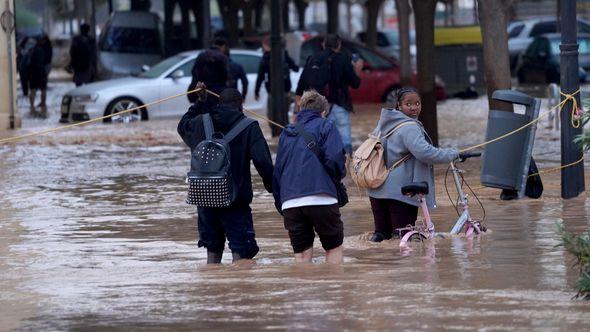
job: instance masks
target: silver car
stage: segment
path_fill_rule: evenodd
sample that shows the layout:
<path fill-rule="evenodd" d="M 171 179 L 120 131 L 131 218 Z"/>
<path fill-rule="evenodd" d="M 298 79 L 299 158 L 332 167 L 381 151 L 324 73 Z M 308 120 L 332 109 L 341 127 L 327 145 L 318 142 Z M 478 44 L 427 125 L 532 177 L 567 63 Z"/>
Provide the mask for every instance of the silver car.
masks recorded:
<path fill-rule="evenodd" d="M 66 93 L 63 98 L 61 107 L 62 117 L 62 122 L 75 121 L 82 121 L 116 113 L 185 92 L 191 81 L 191 71 L 199 51 L 190 51 L 175 55 L 162 61 L 147 71 L 135 77 L 127 77 L 97 82 L 78 87 Z M 244 107 L 249 110 L 266 115 L 267 91 L 262 87 L 259 100 L 255 100 L 254 91 L 259 63 L 262 58 L 262 52 L 236 49 L 231 51 L 232 60 L 242 65 L 246 73 L 249 83 Z M 187 97 L 183 95 L 133 112 L 113 117 L 112 121 L 125 122 L 183 115 L 190 105 Z M 291 79 L 294 90 L 300 75 L 301 69 L 298 73 L 291 72 Z M 241 81 L 237 87 L 241 92 Z"/>

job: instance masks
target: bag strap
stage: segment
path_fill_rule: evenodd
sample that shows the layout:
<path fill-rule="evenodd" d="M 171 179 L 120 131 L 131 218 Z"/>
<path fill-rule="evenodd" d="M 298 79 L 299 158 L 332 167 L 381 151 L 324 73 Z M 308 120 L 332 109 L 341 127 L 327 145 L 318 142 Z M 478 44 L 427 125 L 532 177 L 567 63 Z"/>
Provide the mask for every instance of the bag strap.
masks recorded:
<path fill-rule="evenodd" d="M 203 124 L 205 132 L 206 139 L 211 139 L 214 131 L 214 129 L 210 114 L 209 113 L 205 113 L 202 118 L 203 120 Z"/>
<path fill-rule="evenodd" d="M 233 139 L 251 124 L 255 122 L 256 122 L 256 120 L 246 117 L 242 118 L 237 124 L 233 126 L 228 133 L 224 135 L 223 139 L 228 143 Z"/>
<path fill-rule="evenodd" d="M 383 139 L 388 137 L 391 135 L 400 128 L 404 126 L 409 125 L 416 124 L 414 121 L 410 120 L 402 122 L 395 127 L 388 133 L 379 139 Z M 393 164 L 388 170 L 390 172 L 404 162 L 410 159 L 413 156 L 409 153 L 408 153 Z"/>
<path fill-rule="evenodd" d="M 295 123 L 295 127 L 297 130 L 299 135 L 301 135 L 305 142 L 308 148 L 309 149 L 317 156 L 321 163 L 322 156 L 322 152 L 315 140 L 313 136 L 308 132 L 304 130 L 303 126 L 299 123 Z"/>

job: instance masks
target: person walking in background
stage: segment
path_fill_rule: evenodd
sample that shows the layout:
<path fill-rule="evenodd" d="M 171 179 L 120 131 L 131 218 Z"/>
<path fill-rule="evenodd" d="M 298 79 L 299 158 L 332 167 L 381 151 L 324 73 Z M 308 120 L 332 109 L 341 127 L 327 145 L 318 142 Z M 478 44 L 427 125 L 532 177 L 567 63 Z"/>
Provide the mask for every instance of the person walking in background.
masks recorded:
<path fill-rule="evenodd" d="M 280 136 L 273 179 L 273 193 L 277 209 L 284 217 L 284 226 L 288 231 L 296 262 L 311 262 L 313 257 L 314 229 L 318 235 L 326 254 L 326 263 L 342 263 L 343 224 L 340 214 L 335 181 L 339 181 L 346 176 L 345 163 L 345 156 L 341 138 L 333 122 L 322 118 L 322 113 L 327 109 L 328 103 L 325 97 L 314 91 L 306 91 L 300 99 L 301 111 L 297 113 L 296 122 L 285 127 Z M 323 156 L 316 155 L 306 142 L 304 135 L 312 136 Z"/>
<path fill-rule="evenodd" d="M 31 54 L 31 51 L 34 47 L 36 43 L 35 39 L 26 36 L 19 42 L 19 46 L 17 50 L 17 68 L 20 78 L 21 88 L 24 96 L 28 98 L 29 92 L 29 70 Z"/>
<path fill-rule="evenodd" d="M 70 57 L 70 64 L 69 66 L 73 72 L 73 80 L 77 87 L 94 81 L 96 73 L 96 64 L 97 60 L 96 47 L 96 40 L 89 34 L 90 30 L 90 26 L 83 22 L 80 26 L 80 34 L 73 37 L 69 51 Z"/>
<path fill-rule="evenodd" d="M 251 123 L 229 142 L 230 160 L 231 173 L 236 185 L 235 189 L 238 195 L 230 206 L 217 208 L 205 207 L 198 207 L 198 227 L 199 237 L 198 246 L 207 248 L 207 264 L 220 263 L 227 237 L 234 261 L 245 259 L 251 259 L 260 251 L 256 241 L 250 205 L 253 197 L 250 169 L 250 160 L 252 160 L 256 169 L 262 178 L 264 186 L 268 192 L 272 192 L 272 180 L 273 166 L 270 152 L 259 125 L 255 120 Z M 214 130 L 225 135 L 246 117 L 242 112 L 243 98 L 237 89 L 227 88 L 221 92 L 218 105 L 209 110 Z M 191 107 L 178 124 L 178 132 L 182 139 L 190 148 L 192 152 L 201 141 L 205 140 L 204 116 Z M 196 86 L 203 87 L 200 81 Z"/>
<path fill-rule="evenodd" d="M 226 39 L 221 37 L 217 37 L 214 42 L 214 46 L 218 48 L 228 59 L 228 68 L 227 87 L 230 88 L 238 89 L 238 81 L 241 81 L 242 87 L 242 96 L 245 101 L 247 95 L 248 87 L 249 82 L 244 69 L 240 64 L 233 61 L 230 54 L 230 49 Z"/>
<path fill-rule="evenodd" d="M 384 136 L 391 131 L 397 128 L 393 134 L 387 137 L 383 144 L 386 149 L 385 154 L 386 165 L 389 169 L 395 163 L 406 155 L 411 153 L 411 158 L 390 171 L 385 182 L 379 188 L 367 190 L 374 218 L 375 230 L 369 241 L 380 242 L 386 239 L 391 239 L 395 230 L 410 225 L 414 225 L 417 217 L 419 203 L 416 198 L 403 196 L 400 188 L 409 182 L 427 182 L 429 187 L 429 194 L 425 195 L 426 202 L 429 208 L 435 208 L 434 170 L 432 164 L 439 163 L 448 163 L 459 156 L 458 150 L 451 148 L 438 148 L 433 145 L 422 125 L 417 119 L 421 111 L 421 99 L 417 91 L 413 88 L 402 88 L 397 93 L 398 101 L 396 109 L 382 109 L 379 121 L 372 134 L 378 136 Z M 408 125 L 399 126 L 404 123 Z"/>
<path fill-rule="evenodd" d="M 275 114 L 271 110 L 272 101 L 271 86 L 271 75 L 270 71 L 271 51 L 270 36 L 266 36 L 263 40 L 262 44 L 263 52 L 263 57 L 259 64 L 258 73 L 254 91 L 256 100 L 259 100 L 260 96 L 259 93 L 263 82 L 268 95 L 267 104 L 267 112 L 270 119 L 276 122 L 277 120 L 271 115 Z M 287 92 L 285 106 L 288 107 L 291 103 L 293 99 L 289 96 L 292 86 L 290 75 L 290 71 L 298 72 L 299 68 L 295 63 L 286 50 L 285 49 L 283 67 L 284 91 Z M 270 125 L 273 135 L 278 134 L 279 129 L 272 125 Z M 285 109 L 285 113 L 289 112 Z"/>
<path fill-rule="evenodd" d="M 44 35 L 39 37 L 36 44 L 30 52 L 30 57 L 27 70 L 28 74 L 30 112 L 32 116 L 38 116 L 43 118 L 47 118 L 47 110 L 46 103 L 48 76 L 48 63 L 50 67 L 52 55 L 51 45 L 48 36 Z M 40 103 L 38 106 L 40 111 L 38 113 L 35 106 L 35 102 L 37 91 L 40 91 Z"/>
<path fill-rule="evenodd" d="M 353 112 L 353 106 L 349 91 L 349 87 L 356 89 L 360 86 L 360 76 L 363 66 L 363 60 L 359 59 L 352 63 L 350 58 L 344 54 L 340 52 L 342 41 L 338 35 L 331 34 L 326 36 L 323 42 L 323 51 L 308 58 L 305 65 L 296 90 L 296 101 L 307 90 L 311 88 L 314 89 L 326 97 L 330 105 L 328 112 L 327 118 L 334 121 L 342 138 L 345 150 L 348 156 L 352 156 L 352 145 L 350 112 Z"/>

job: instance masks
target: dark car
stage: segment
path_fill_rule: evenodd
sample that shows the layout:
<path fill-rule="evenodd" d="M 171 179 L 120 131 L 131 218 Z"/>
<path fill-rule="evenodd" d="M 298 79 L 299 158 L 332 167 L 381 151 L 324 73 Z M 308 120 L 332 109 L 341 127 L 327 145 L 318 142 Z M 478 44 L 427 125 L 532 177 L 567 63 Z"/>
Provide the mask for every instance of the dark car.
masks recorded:
<path fill-rule="evenodd" d="M 560 51 L 561 35 L 557 33 L 551 33 L 537 36 L 526 49 L 516 70 L 519 83 L 560 83 Z M 586 77 L 586 71 L 590 71 L 590 34 L 583 33 L 578 35 L 579 53 L 579 72 L 580 80 L 584 81 Z"/>
<path fill-rule="evenodd" d="M 364 67 L 361 76 L 361 83 L 359 89 L 350 89 L 351 97 L 354 103 L 376 103 L 385 102 L 389 94 L 393 91 L 401 87 L 400 68 L 396 59 L 388 56 L 378 51 L 370 49 L 363 45 L 349 40 L 343 40 L 341 52 L 345 54 L 349 57 L 356 52 L 364 61 Z M 305 64 L 307 58 L 311 55 L 321 51 L 324 36 L 317 36 L 306 41 L 301 45 L 300 60 L 300 64 Z M 436 87 L 436 95 L 438 100 L 445 99 L 446 95 L 443 85 L 439 82 Z M 415 76 L 413 80 L 415 83 Z"/>

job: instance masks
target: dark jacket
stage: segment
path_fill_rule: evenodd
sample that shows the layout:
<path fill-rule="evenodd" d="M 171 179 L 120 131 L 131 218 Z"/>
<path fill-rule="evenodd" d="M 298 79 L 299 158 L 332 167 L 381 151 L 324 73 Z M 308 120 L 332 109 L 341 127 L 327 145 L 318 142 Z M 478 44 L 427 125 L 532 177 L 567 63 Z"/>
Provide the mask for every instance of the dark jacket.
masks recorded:
<path fill-rule="evenodd" d="M 70 48 L 70 64 L 73 70 L 81 72 L 89 70 L 96 65 L 96 42 L 94 38 L 90 36 L 84 35 L 78 35 L 73 37 Z"/>
<path fill-rule="evenodd" d="M 231 168 L 232 175 L 237 185 L 238 196 L 232 205 L 233 207 L 249 205 L 252 201 L 253 196 L 250 169 L 250 160 L 252 160 L 263 181 L 264 186 L 268 192 L 272 192 L 272 180 L 273 166 L 269 149 L 258 123 L 253 123 L 246 128 L 229 143 Z M 183 140 L 192 151 L 199 143 L 205 139 L 205 134 L 202 117 L 195 107 L 191 107 L 179 122 L 177 130 Z M 243 113 L 237 109 L 228 107 L 217 106 L 209 110 L 215 131 L 226 133 L 240 120 L 245 117 Z"/>
<path fill-rule="evenodd" d="M 264 52 L 263 56 L 259 64 L 258 74 L 255 86 L 255 95 L 259 95 L 260 88 L 263 82 L 265 83 L 265 88 L 270 95 L 271 86 L 270 67 L 271 56 L 270 52 Z M 285 92 L 291 91 L 292 86 L 290 78 L 290 70 L 297 72 L 299 68 L 285 50 L 284 56 L 283 71 L 284 82 L 285 88 Z"/>
<path fill-rule="evenodd" d="M 242 85 L 242 96 L 245 101 L 245 99 L 247 94 L 249 82 L 243 67 L 238 63 L 234 62 L 231 58 L 229 58 L 228 67 L 228 74 L 227 87 L 231 88 L 238 89 L 238 81 L 241 81 Z"/>
<path fill-rule="evenodd" d="M 335 52 L 332 50 L 326 50 L 315 56 L 319 56 L 330 57 L 331 61 L 331 65 L 329 87 L 329 92 L 327 98 L 329 103 L 337 104 L 350 112 L 354 111 L 349 91 L 349 87 L 356 89 L 360 86 L 361 81 L 354 71 L 350 58 L 341 52 Z M 303 71 L 296 90 L 296 94 L 300 96 L 302 95 L 304 91 L 310 88 L 309 84 L 305 78 L 307 74 L 305 66 Z"/>
<path fill-rule="evenodd" d="M 333 122 L 323 118 L 319 113 L 304 109 L 297 114 L 297 122 L 303 126 L 304 130 L 311 134 L 323 152 L 323 157 L 321 161 L 307 146 L 303 137 L 299 135 L 296 128 L 293 124 L 286 126 L 280 137 L 273 178 L 273 193 L 275 200 L 275 206 L 280 207 L 286 200 L 317 194 L 326 194 L 338 198 L 334 181 L 340 181 L 346 174 L 344 149 L 341 138 Z"/>

